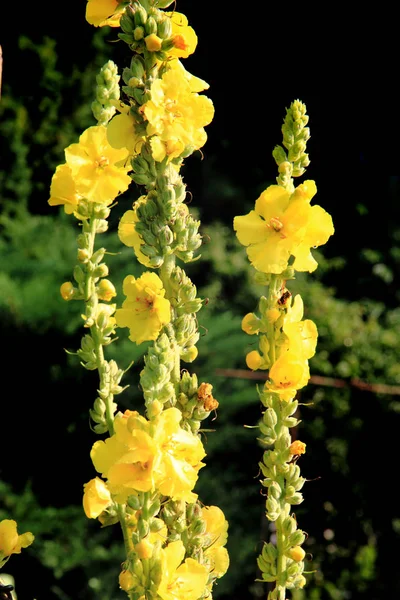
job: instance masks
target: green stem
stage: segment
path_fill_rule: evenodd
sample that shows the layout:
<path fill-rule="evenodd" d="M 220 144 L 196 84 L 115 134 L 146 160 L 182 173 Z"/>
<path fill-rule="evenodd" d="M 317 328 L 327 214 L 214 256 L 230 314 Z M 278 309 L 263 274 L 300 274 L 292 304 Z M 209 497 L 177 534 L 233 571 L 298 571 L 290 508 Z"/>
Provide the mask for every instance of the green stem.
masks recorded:
<path fill-rule="evenodd" d="M 276 308 L 276 304 L 279 290 L 282 284 L 282 280 L 279 275 L 272 274 L 271 276 L 270 283 L 268 289 L 268 308 L 271 309 Z M 269 353 L 270 365 L 272 366 L 276 360 L 275 332 L 275 323 L 268 323 L 267 336 L 270 346 Z"/>
<path fill-rule="evenodd" d="M 119 519 L 123 535 L 124 544 L 126 552 L 127 558 L 133 550 L 133 546 L 129 532 L 126 522 L 125 513 L 125 505 L 117 504 L 117 512 Z"/>
<path fill-rule="evenodd" d="M 128 527 L 127 526 L 125 515 L 126 515 L 125 509 L 125 505 L 117 504 L 117 512 L 119 519 L 123 536 L 125 551 L 127 560 L 131 554 L 133 550 L 133 546 Z M 126 592 L 129 600 L 133 600 L 133 591 L 129 592 Z"/>
<path fill-rule="evenodd" d="M 160 279 L 162 280 L 164 288 L 166 291 L 166 296 L 169 300 L 172 295 L 172 289 L 170 284 L 170 280 L 172 272 L 175 267 L 176 262 L 176 258 L 174 254 L 170 254 L 164 257 L 164 261 L 160 269 Z"/>
<path fill-rule="evenodd" d="M 105 381 L 106 366 L 107 362 L 104 357 L 104 353 L 103 346 L 98 341 L 98 329 L 95 324 L 91 329 L 92 336 L 95 342 L 95 351 L 97 359 L 97 365 L 99 374 L 100 388 L 101 389 L 104 387 Z M 106 405 L 106 418 L 109 434 L 111 438 L 114 432 L 114 415 L 112 406 L 113 404 L 113 394 L 109 393 L 105 401 Z"/>

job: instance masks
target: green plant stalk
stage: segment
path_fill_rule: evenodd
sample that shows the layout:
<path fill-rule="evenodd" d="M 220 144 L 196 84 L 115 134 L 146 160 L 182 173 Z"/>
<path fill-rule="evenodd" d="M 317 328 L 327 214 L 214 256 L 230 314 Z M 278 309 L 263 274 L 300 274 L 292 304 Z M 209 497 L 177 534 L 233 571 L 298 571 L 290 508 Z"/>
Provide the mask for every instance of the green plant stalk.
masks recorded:
<path fill-rule="evenodd" d="M 103 346 L 100 341 L 101 335 L 100 329 L 95 322 L 90 328 L 90 333 L 94 342 L 96 359 L 99 376 L 100 389 L 103 389 L 106 383 L 105 379 L 106 377 L 107 362 L 105 359 Z M 89 254 L 89 260 L 87 264 L 89 264 L 94 252 L 96 233 L 99 219 L 92 218 L 83 221 L 83 231 L 88 235 L 88 245 L 87 250 Z M 85 303 L 91 301 L 95 314 L 98 304 L 98 295 L 96 294 L 94 278 L 89 269 L 86 269 L 86 276 L 84 288 L 85 290 Z M 105 400 L 106 406 L 106 419 L 110 437 L 114 433 L 112 404 L 114 396 L 110 392 Z"/>
<path fill-rule="evenodd" d="M 285 479 L 282 475 L 277 477 L 277 482 L 280 486 L 282 490 L 282 496 L 280 500 L 280 515 L 275 523 L 276 530 L 277 562 L 277 571 L 276 600 L 285 600 L 285 595 L 286 589 L 285 585 L 281 585 L 282 580 L 285 581 L 284 574 L 286 567 L 287 560 L 284 551 L 284 546 L 285 538 L 282 527 L 284 519 L 289 512 L 290 506 L 285 501 Z M 276 308 L 277 299 L 279 298 L 279 291 L 284 283 L 284 280 L 278 275 L 272 274 L 268 290 L 268 296 L 267 301 L 269 310 Z M 275 324 L 271 323 L 268 328 L 268 338 L 270 345 L 269 352 L 270 364 L 273 365 L 276 359 Z M 282 417 L 279 410 L 276 410 L 277 422 L 275 429 L 278 440 L 281 435 L 288 432 L 288 428 L 283 426 L 282 421 Z"/>

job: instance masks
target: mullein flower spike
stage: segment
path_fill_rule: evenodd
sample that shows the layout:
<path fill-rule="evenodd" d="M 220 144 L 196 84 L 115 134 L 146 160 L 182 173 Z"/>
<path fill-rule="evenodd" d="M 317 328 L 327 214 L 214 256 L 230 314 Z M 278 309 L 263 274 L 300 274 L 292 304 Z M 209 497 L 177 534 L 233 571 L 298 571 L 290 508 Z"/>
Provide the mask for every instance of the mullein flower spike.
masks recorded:
<path fill-rule="evenodd" d="M 90 411 L 93 432 L 109 436 L 92 444 L 91 458 L 98 475 L 84 485 L 83 506 L 87 518 L 97 518 L 104 527 L 120 522 L 127 554 L 118 581 L 130 600 L 188 600 L 211 599 L 213 583 L 225 573 L 230 562 L 226 548 L 228 524 L 217 506 L 202 507 L 194 490 L 205 453 L 199 434 L 201 423 L 220 405 L 213 395 L 211 383 L 198 383 L 196 375 L 181 369 L 181 360 L 190 363 L 197 357 L 198 328 L 196 314 L 204 304 L 193 283 L 176 261 L 191 262 L 201 244 L 200 222 L 192 217 L 186 203 L 186 188 L 179 171 L 184 160 L 206 143 L 205 128 L 215 115 L 212 101 L 201 93 L 210 86 L 186 70 L 181 61 L 196 51 L 197 36 L 184 14 L 164 10 L 174 3 L 170 0 L 87 0 L 86 20 L 96 27 L 111 26 L 133 54 L 130 63 L 119 76 L 117 65 L 108 60 L 98 75 L 92 110 L 97 123 L 81 134 L 79 141 L 65 148 L 65 162 L 57 168 L 51 183 L 49 205 L 60 205 L 81 223 L 73 282 L 63 282 L 60 291 L 63 299 L 84 301 L 85 307 L 82 317 L 85 333 L 77 353 L 84 368 L 99 371 L 98 394 Z M 134 257 L 146 269 L 139 278 L 127 273 L 123 283 L 124 301 L 119 300 L 105 261 L 106 249 L 95 247 L 96 235 L 107 231 L 110 211 L 132 182 L 144 188 L 139 198 L 129 200 L 117 230 L 122 243 L 132 248 Z M 132 410 L 119 411 L 113 398 L 127 389 L 121 381 L 125 373 L 116 362 L 105 358 L 105 347 L 116 341 L 116 328 L 129 328 L 129 339 L 136 344 L 151 341 L 140 376 L 146 417 Z"/>
<path fill-rule="evenodd" d="M 276 146 L 272 154 L 278 166 L 277 185 L 270 185 L 258 198 L 252 211 L 246 215 L 234 217 L 234 228 L 239 242 L 245 246 L 249 260 L 257 272 L 255 280 L 268 286 L 268 294 L 260 298 L 257 310 L 246 315 L 242 321 L 242 329 L 249 335 L 257 335 L 259 340 L 258 349 L 247 353 L 246 364 L 251 370 L 268 369 L 268 378 L 259 397 L 265 409 L 260 425 L 261 440 L 266 449 L 259 465 L 263 476 L 262 485 L 267 488 L 266 517 L 276 525 L 276 545 L 266 541 L 257 562 L 263 581 L 275 584 L 267 600 L 286 600 L 286 589 L 302 589 L 307 582 L 303 574 L 305 553 L 302 546 L 306 535 L 297 528 L 297 522 L 291 515 L 291 506 L 303 502 L 301 490 L 305 482 L 296 461 L 306 450 L 306 444 L 298 440 L 292 442 L 289 429 L 300 423 L 295 416 L 298 405 L 295 394 L 308 383 L 310 376 L 308 361 L 315 353 L 318 332 L 316 326 L 310 319 L 303 319 L 303 302 L 299 294 L 293 298 L 285 283 L 294 277 L 296 271 L 314 271 L 318 266 L 310 250 L 325 243 L 334 232 L 331 216 L 319 206 L 309 204 L 317 191 L 314 181 L 306 181 L 295 188 L 293 178 L 302 175 L 310 162 L 305 147 L 310 135 L 305 105 L 296 99 L 287 111 L 282 129 L 284 146 Z"/>

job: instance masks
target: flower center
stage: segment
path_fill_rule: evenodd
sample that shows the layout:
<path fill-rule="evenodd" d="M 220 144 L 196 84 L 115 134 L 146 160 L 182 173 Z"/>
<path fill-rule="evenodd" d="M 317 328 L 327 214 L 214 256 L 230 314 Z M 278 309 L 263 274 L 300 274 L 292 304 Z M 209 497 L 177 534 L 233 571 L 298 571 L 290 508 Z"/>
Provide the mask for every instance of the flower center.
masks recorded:
<path fill-rule="evenodd" d="M 101 156 L 96 162 L 97 169 L 98 168 L 103 169 L 109 165 L 109 160 L 107 157 Z"/>
<path fill-rule="evenodd" d="M 283 223 L 276 217 L 272 217 L 269 222 L 267 226 L 268 227 L 273 229 L 278 232 L 283 228 Z"/>

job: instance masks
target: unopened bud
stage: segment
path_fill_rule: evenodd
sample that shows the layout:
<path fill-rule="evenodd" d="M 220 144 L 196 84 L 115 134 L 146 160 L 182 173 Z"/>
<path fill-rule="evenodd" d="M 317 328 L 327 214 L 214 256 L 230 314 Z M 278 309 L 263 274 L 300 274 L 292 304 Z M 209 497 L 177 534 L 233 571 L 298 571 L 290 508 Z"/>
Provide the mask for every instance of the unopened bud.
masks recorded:
<path fill-rule="evenodd" d="M 153 545 L 147 538 L 142 540 L 137 544 L 136 544 L 134 549 L 140 559 L 148 559 L 152 557 L 153 549 Z"/>
<path fill-rule="evenodd" d="M 102 279 L 98 285 L 97 287 L 98 295 L 99 299 L 106 301 L 110 301 L 112 298 L 116 296 L 116 290 L 112 282 L 107 279 Z"/>
<path fill-rule="evenodd" d="M 154 33 L 152 33 L 145 38 L 145 42 L 147 50 L 150 52 L 156 52 L 160 50 L 162 45 L 162 39 L 159 37 Z"/>
<path fill-rule="evenodd" d="M 306 444 L 298 440 L 295 440 L 289 447 L 289 451 L 291 455 L 300 455 L 305 453 L 306 451 Z"/>
<path fill-rule="evenodd" d="M 67 301 L 73 300 L 72 299 L 74 295 L 75 289 L 72 283 L 70 282 L 66 282 L 61 285 L 60 289 L 60 293 L 63 299 Z"/>
<path fill-rule="evenodd" d="M 135 580 L 129 570 L 122 570 L 119 576 L 119 584 L 122 590 L 126 591 L 126 592 L 130 590 L 134 585 L 135 584 Z"/>
<path fill-rule="evenodd" d="M 299 562 L 303 560 L 305 556 L 305 552 L 301 546 L 295 546 L 289 550 L 289 557 L 293 560 L 297 562 Z"/>

